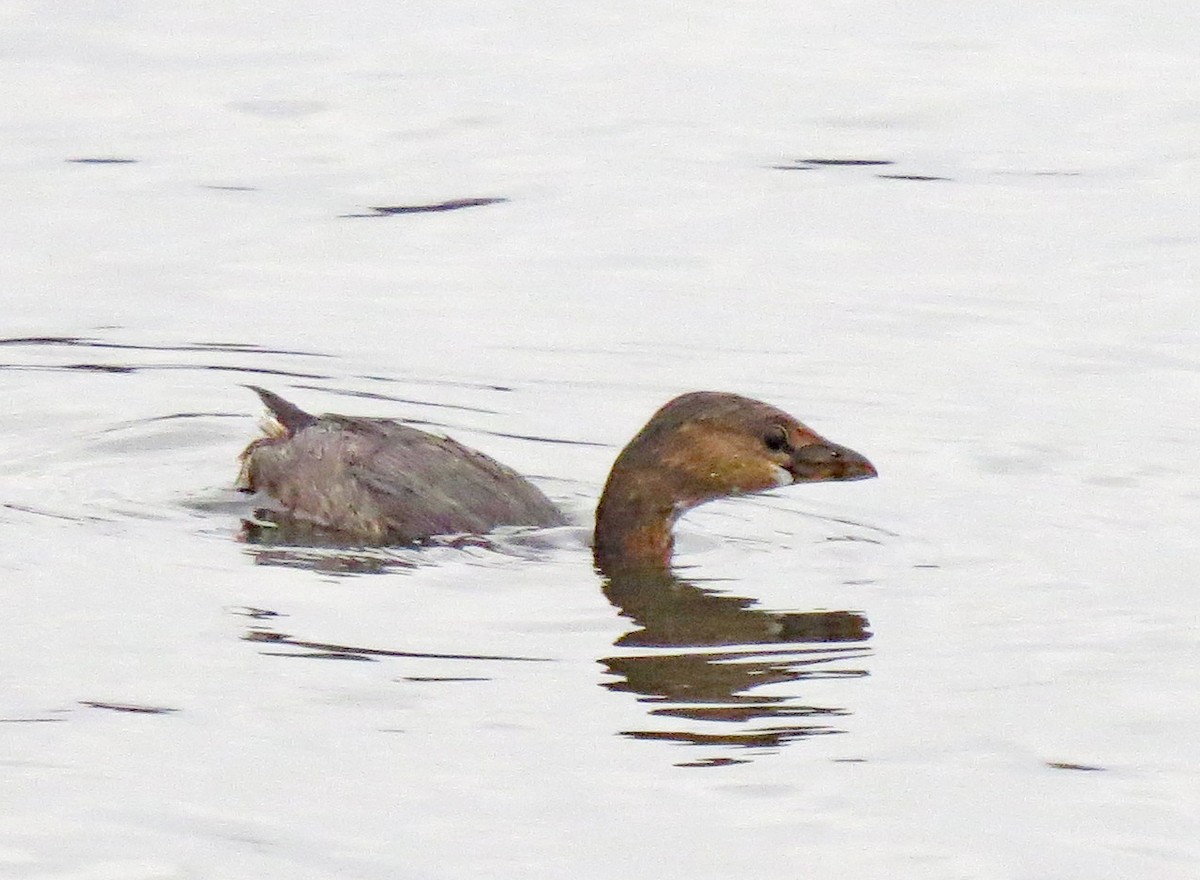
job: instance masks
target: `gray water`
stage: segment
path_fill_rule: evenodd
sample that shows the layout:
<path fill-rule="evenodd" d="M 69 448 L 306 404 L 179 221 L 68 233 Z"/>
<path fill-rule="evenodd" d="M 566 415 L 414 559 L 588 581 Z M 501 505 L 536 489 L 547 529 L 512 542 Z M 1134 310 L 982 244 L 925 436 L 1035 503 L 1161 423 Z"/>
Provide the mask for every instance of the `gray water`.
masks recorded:
<path fill-rule="evenodd" d="M 0 875 L 22 878 L 421 878 L 502 877 L 1195 878 L 1200 860 L 1195 423 L 1200 387 L 1196 316 L 1196 22 L 1188 4 L 923 5 L 653 4 L 365 4 L 350 7 L 104 4 L 57 10 L 11 3 L 0 14 L 6 132 L 0 358 L 6 429 L 0 437 L 0 585 L 7 617 L 0 645 Z M 239 450 L 257 433 L 258 403 L 241 383 L 263 384 L 310 409 L 406 418 L 477 447 L 534 478 L 576 524 L 541 534 L 412 551 L 269 547 L 238 540 L 249 505 L 232 490 Z M 680 523 L 679 584 L 658 595 L 608 589 L 592 570 L 586 536 L 595 499 L 618 448 L 672 395 L 703 387 L 767 399 L 876 462 L 879 481 L 811 486 L 707 506 Z M 783 618 L 788 639 L 761 636 Z"/>

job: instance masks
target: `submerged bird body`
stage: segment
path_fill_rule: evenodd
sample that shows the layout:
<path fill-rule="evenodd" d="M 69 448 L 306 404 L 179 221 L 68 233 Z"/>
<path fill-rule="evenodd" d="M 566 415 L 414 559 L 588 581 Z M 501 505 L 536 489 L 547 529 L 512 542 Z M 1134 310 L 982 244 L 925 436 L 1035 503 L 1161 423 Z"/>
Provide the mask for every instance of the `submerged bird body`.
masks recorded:
<path fill-rule="evenodd" d="M 486 533 L 502 526 L 552 526 L 566 523 L 562 513 L 532 483 L 502 464 L 451 439 L 439 437 L 391 420 L 330 415 L 312 416 L 270 392 L 254 387 L 276 422 L 245 449 L 239 487 L 247 492 L 262 491 L 276 500 L 290 514 L 345 537 L 347 541 L 375 544 L 412 544 L 433 536 Z"/>
<path fill-rule="evenodd" d="M 270 494 L 288 514 L 337 534 L 354 543 L 412 544 L 437 535 L 482 534 L 502 526 L 552 526 L 566 523 L 564 516 L 531 482 L 489 457 L 453 441 L 386 419 L 310 415 L 270 392 L 252 386 L 275 420 L 242 454 L 241 490 Z M 597 507 L 594 552 L 596 566 L 607 575 L 668 571 L 673 544 L 672 529 L 677 518 L 692 507 L 717 498 L 753 493 L 799 482 L 861 479 L 877 475 L 872 463 L 854 451 L 827 441 L 786 413 L 770 405 L 734 394 L 695 392 L 677 397 L 659 410 L 618 456 Z"/>

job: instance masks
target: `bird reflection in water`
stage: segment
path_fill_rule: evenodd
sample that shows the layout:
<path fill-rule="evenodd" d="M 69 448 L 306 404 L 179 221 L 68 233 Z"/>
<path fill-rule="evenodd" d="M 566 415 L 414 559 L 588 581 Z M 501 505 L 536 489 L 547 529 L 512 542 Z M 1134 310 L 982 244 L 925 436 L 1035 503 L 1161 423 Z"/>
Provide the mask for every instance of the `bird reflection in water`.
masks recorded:
<path fill-rule="evenodd" d="M 313 570 L 327 574 L 380 574 L 395 570 L 415 569 L 417 565 L 410 553 L 388 547 L 348 547 L 344 538 L 285 512 L 269 508 L 256 508 L 252 516 L 243 518 L 239 538 L 244 543 L 256 564 Z"/>
<path fill-rule="evenodd" d="M 609 601 L 640 628 L 617 640 L 618 655 L 601 660 L 615 678 L 604 686 L 641 695 L 654 717 L 739 726 L 718 733 L 686 730 L 626 731 L 632 737 L 774 748 L 796 738 L 840 732 L 834 720 L 849 713 L 844 708 L 798 705 L 792 698 L 749 694 L 765 684 L 865 676 L 867 620 L 853 611 L 773 612 L 754 607 L 753 601 L 679 579 L 672 574 L 673 528 L 681 514 L 709 501 L 752 494 L 800 483 L 862 480 L 877 476 L 875 466 L 861 454 L 822 437 L 785 412 L 761 401 L 719 391 L 682 394 L 660 408 L 617 456 L 597 507 L 592 556 Z M 483 454 L 392 420 L 309 414 L 269 391 L 251 386 L 271 412 L 263 437 L 253 440 L 242 455 L 239 489 L 275 499 L 277 509 L 259 511 L 244 535 L 263 563 L 304 565 L 348 572 L 380 571 L 404 566 L 403 556 L 297 552 L 287 546 L 364 545 L 417 547 L 447 539 L 489 542 L 487 535 L 500 527 L 548 527 L 566 524 L 566 518 L 536 486 Z"/>
<path fill-rule="evenodd" d="M 630 737 L 691 744 L 752 748 L 776 748 L 798 738 L 845 732 L 834 720 L 851 713 L 843 707 L 806 705 L 789 696 L 750 694 L 754 689 L 770 684 L 864 677 L 868 674 L 862 663 L 870 654 L 868 620 L 861 614 L 849 611 L 775 612 L 755 607 L 754 600 L 724 593 L 662 573 L 609 578 L 604 585 L 605 596 L 639 628 L 617 639 L 616 648 L 694 650 L 621 654 L 601 660 L 614 679 L 603 685 L 611 690 L 637 694 L 642 701 L 656 706 L 649 713 L 655 717 L 728 725 L 725 730 L 700 730 L 690 726 L 623 732 Z M 702 763 L 734 763 L 732 757 Z"/>
<path fill-rule="evenodd" d="M 793 695 L 753 693 L 765 686 L 867 677 L 869 622 L 863 614 L 850 610 L 783 612 L 756 607 L 756 601 L 663 572 L 642 573 L 604 578 L 604 596 L 637 627 L 614 642 L 615 654 L 599 659 L 611 678 L 602 685 L 612 691 L 632 693 L 649 706 L 652 718 L 675 720 L 668 726 L 621 732 L 632 738 L 733 749 L 744 755 L 755 749 L 774 749 L 798 739 L 846 732 L 839 720 L 852 713 L 842 705 L 815 705 Z M 254 521 L 245 521 L 243 539 L 258 564 L 303 568 L 330 574 L 372 574 L 417 568 L 420 551 L 410 548 L 346 548 L 302 523 L 298 526 L 274 511 L 258 510 Z M 475 536 L 450 546 L 475 546 L 495 552 L 496 544 Z M 700 765 L 739 763 L 743 759 L 726 756 L 700 761 Z"/>
<path fill-rule="evenodd" d="M 846 732 L 838 720 L 852 713 L 844 706 L 808 704 L 796 696 L 753 693 L 764 686 L 867 677 L 864 661 L 872 654 L 866 643 L 872 636 L 866 616 L 850 610 L 783 612 L 756 607 L 756 600 L 722 592 L 719 588 L 658 572 L 620 575 L 603 580 L 604 596 L 637 627 L 614 642 L 615 653 L 600 660 L 611 678 L 602 685 L 612 691 L 632 693 L 650 707 L 651 717 L 687 723 L 653 729 L 621 731 L 632 738 L 749 750 L 778 748 L 796 739 Z M 420 551 L 391 548 L 340 548 L 307 530 L 300 536 L 277 520 L 267 529 L 246 521 L 243 537 L 258 564 L 303 568 L 331 574 L 371 574 L 416 568 Z M 728 757 L 699 762 L 705 765 L 735 763 L 740 759 Z M 474 538 L 470 545 L 496 550 L 486 539 Z M 271 514 L 260 509 L 258 518 Z"/>

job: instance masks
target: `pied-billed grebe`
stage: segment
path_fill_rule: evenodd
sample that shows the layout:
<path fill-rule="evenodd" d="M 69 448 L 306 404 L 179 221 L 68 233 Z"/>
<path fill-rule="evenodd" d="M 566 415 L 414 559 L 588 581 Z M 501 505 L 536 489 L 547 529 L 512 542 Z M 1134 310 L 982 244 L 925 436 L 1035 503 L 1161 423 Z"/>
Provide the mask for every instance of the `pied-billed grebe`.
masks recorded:
<path fill-rule="evenodd" d="M 563 514 L 532 483 L 493 459 L 460 444 L 387 419 L 309 414 L 267 390 L 251 386 L 274 416 L 262 438 L 252 441 L 243 453 L 238 489 L 271 495 L 293 516 L 345 537 L 348 543 L 411 544 L 433 536 L 484 533 L 501 526 L 552 526 L 566 523 Z M 696 392 L 679 396 L 661 408 L 618 456 L 597 507 L 594 553 L 597 568 L 608 574 L 632 571 L 667 571 L 671 560 L 673 524 L 684 512 L 709 500 L 763 491 L 794 483 L 860 479 L 877 476 L 874 466 L 858 453 L 824 439 L 784 412 L 759 401 L 728 393 Z"/>

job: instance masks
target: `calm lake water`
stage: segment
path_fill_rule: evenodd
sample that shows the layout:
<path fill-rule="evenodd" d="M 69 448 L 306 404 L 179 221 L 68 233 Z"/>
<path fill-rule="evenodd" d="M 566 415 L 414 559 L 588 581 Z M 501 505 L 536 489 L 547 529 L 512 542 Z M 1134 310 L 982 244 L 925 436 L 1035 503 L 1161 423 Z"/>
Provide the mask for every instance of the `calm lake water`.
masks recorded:
<path fill-rule="evenodd" d="M 6 134 L 0 341 L 0 592 L 7 612 L 0 661 L 0 875 L 21 878 L 759 878 L 1193 878 L 1200 875 L 1200 675 L 1195 418 L 1199 407 L 1196 21 L 1190 4 L 923 5 L 639 4 L 375 3 L 301 4 L 91 4 L 66 11 L 10 2 L 0 12 Z M 399 417 L 449 434 L 532 476 L 577 525 L 461 546 L 356 552 L 239 541 L 246 501 L 232 491 L 239 451 L 256 433 L 259 404 L 243 383 L 263 384 L 311 410 Z M 587 541 L 593 505 L 616 452 L 661 402 L 693 389 L 731 390 L 770 401 L 876 462 L 880 480 L 804 487 L 707 506 L 681 522 L 678 582 L 640 591 L 606 585 L 592 570 Z"/>

